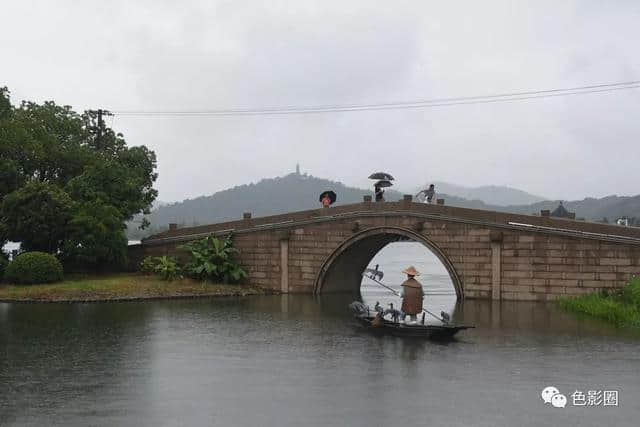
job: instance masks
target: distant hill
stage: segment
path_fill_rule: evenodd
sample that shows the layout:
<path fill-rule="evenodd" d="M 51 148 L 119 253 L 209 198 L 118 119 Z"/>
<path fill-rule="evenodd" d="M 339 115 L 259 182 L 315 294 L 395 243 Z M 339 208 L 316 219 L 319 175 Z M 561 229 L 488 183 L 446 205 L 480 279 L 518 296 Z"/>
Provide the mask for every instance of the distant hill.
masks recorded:
<path fill-rule="evenodd" d="M 632 196 L 621 196 L 611 195 L 600 199 L 592 198 L 587 198 L 577 201 L 563 201 L 563 205 L 570 211 L 575 212 L 577 217 L 592 221 L 602 221 L 605 217 L 610 223 L 621 217 L 636 218 L 640 221 L 640 195 Z M 558 206 L 559 201 L 546 201 L 524 206 L 509 206 L 505 208 L 510 212 L 525 213 L 525 214 L 538 213 L 543 209 L 548 209 L 553 210 Z"/>
<path fill-rule="evenodd" d="M 426 183 L 425 186 L 415 190 L 414 194 L 427 187 L 432 183 L 436 186 L 436 192 L 469 200 L 480 200 L 489 205 L 507 206 L 514 205 L 526 205 L 544 201 L 546 198 L 528 193 L 521 190 L 505 186 L 497 186 L 493 185 L 489 186 L 469 187 L 438 181 Z"/>
<path fill-rule="evenodd" d="M 601 222 L 605 219 L 609 222 L 614 222 L 617 218 L 624 217 L 632 219 L 631 223 L 640 225 L 640 195 L 632 196 L 620 196 L 612 195 L 600 199 L 592 198 L 586 198 L 582 200 L 574 201 L 563 201 L 564 207 L 571 212 L 575 212 L 577 218 L 595 222 Z M 539 215 L 541 210 L 548 210 L 552 211 L 559 206 L 560 200 L 547 200 L 535 203 L 529 204 L 502 206 L 486 203 L 480 200 L 469 200 L 453 196 L 441 195 L 446 200 L 446 204 L 454 206 L 470 208 L 531 215 Z"/>
<path fill-rule="evenodd" d="M 237 219 L 242 217 L 243 212 L 250 212 L 256 217 L 316 208 L 320 207 L 318 197 L 321 192 L 329 189 L 335 191 L 338 197 L 336 205 L 361 202 L 366 194 L 373 195 L 372 189 L 361 189 L 347 186 L 341 183 L 303 174 L 294 173 L 281 177 L 264 179 L 257 183 L 239 186 L 213 194 L 170 204 L 159 204 L 148 217 L 152 227 L 145 230 L 137 229 L 140 217 L 129 224 L 128 237 L 134 240 L 165 230 L 169 223 L 177 223 L 182 226 L 200 225 Z M 570 211 L 576 212 L 577 217 L 592 221 L 600 221 L 606 217 L 610 223 L 619 217 L 626 216 L 640 223 L 640 195 L 631 197 L 609 196 L 601 199 L 589 198 L 579 201 L 564 201 L 564 206 Z M 435 182 L 439 198 L 444 198 L 447 205 L 477 209 L 526 214 L 538 214 L 543 209 L 554 210 L 560 201 L 538 201 L 534 203 L 505 205 L 486 202 L 497 199 L 491 197 L 494 187 L 481 187 L 471 190 L 489 189 L 477 195 L 485 198 L 469 199 L 443 192 L 444 185 Z M 527 193 L 505 187 L 495 187 L 504 190 L 502 202 L 508 198 L 527 197 L 539 198 Z M 396 201 L 402 199 L 402 193 L 388 189 L 385 194 L 387 201 Z"/>
<path fill-rule="evenodd" d="M 614 222 L 617 218 L 626 217 L 630 219 L 630 225 L 640 225 L 640 195 L 632 196 L 618 196 L 612 195 L 600 199 L 592 198 L 587 198 L 577 201 L 563 201 L 564 207 L 571 212 L 575 212 L 577 218 L 595 222 L 603 222 L 604 219 L 608 222 Z M 539 215 L 541 210 L 548 210 L 552 211 L 560 204 L 559 200 L 548 200 L 531 204 L 502 206 L 487 204 L 480 200 L 468 200 L 456 197 L 443 195 L 446 200 L 446 204 L 454 206 L 470 208 L 531 215 Z"/>
<path fill-rule="evenodd" d="M 325 190 L 334 190 L 337 195 L 336 205 L 361 202 L 366 194 L 373 195 L 373 191 L 346 186 L 341 183 L 319 178 L 304 174 L 293 173 L 282 177 L 263 179 L 259 183 L 237 186 L 211 195 L 160 206 L 147 217 L 153 226 L 147 231 L 135 230 L 135 226 L 129 228 L 129 239 L 138 239 L 146 235 L 166 229 L 169 223 L 176 223 L 186 226 L 234 220 L 242 217 L 243 212 L 251 212 L 255 217 L 316 208 L 321 207 L 317 197 Z M 402 198 L 402 194 L 393 190 L 387 190 L 384 195 L 388 201 L 396 201 Z"/>

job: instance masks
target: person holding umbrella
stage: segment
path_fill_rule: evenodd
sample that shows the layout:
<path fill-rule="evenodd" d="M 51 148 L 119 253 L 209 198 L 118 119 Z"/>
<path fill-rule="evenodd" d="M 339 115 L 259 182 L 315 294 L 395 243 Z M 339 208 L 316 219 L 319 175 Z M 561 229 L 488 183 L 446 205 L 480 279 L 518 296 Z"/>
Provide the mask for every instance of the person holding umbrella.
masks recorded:
<path fill-rule="evenodd" d="M 385 201 L 384 196 L 384 192 L 386 191 L 382 188 L 390 187 L 393 185 L 390 181 L 386 180 L 380 180 L 374 184 L 375 195 L 376 197 L 376 202 L 383 202 Z"/>
<path fill-rule="evenodd" d="M 377 172 L 370 175 L 368 179 L 375 179 L 379 181 L 374 184 L 375 202 L 385 202 L 384 196 L 384 192 L 383 188 L 392 186 L 391 180 L 394 180 L 394 177 L 387 173 L 383 172 Z"/>
<path fill-rule="evenodd" d="M 335 192 L 330 190 L 327 190 L 320 194 L 319 199 L 320 203 L 322 204 L 323 208 L 327 208 L 336 201 L 337 197 Z"/>
<path fill-rule="evenodd" d="M 376 202 L 384 202 L 384 189 L 382 189 L 377 183 L 374 185 L 375 201 Z"/>

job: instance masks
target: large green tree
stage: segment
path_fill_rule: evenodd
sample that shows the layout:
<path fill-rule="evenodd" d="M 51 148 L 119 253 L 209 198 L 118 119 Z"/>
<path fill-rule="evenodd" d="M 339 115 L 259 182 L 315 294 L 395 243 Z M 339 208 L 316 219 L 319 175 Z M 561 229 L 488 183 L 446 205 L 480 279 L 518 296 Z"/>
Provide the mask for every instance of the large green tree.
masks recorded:
<path fill-rule="evenodd" d="M 153 187 L 156 177 L 156 155 L 144 146 L 128 147 L 123 137 L 99 121 L 96 112 L 75 113 L 70 106 L 61 106 L 51 101 L 42 103 L 24 102 L 16 108 L 11 104 L 7 88 L 0 88 L 0 243 L 7 239 L 21 242 L 24 248 L 59 254 L 62 259 L 96 265 L 107 263 L 111 264 L 123 262 L 126 251 L 125 223 L 138 214 L 147 214 L 158 193 Z"/>
<path fill-rule="evenodd" d="M 73 203 L 68 194 L 54 184 L 35 181 L 29 181 L 26 185 L 7 195 L 3 200 L 1 212 L 6 229 L 6 237 L 10 240 L 22 242 L 23 249 L 33 251 L 43 251 L 55 254 L 65 240 L 67 225 L 73 214 Z"/>

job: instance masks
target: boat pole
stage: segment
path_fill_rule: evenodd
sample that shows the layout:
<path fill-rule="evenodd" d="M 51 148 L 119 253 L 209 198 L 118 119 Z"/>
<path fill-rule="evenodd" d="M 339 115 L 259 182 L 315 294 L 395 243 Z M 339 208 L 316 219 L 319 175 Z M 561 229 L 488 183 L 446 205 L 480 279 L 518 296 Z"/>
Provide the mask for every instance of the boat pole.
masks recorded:
<path fill-rule="evenodd" d="M 395 294 L 395 295 L 400 297 L 400 295 L 397 291 L 392 288 L 373 278 L 368 276 L 364 273 L 362 275 L 367 278 L 371 280 L 390 291 Z M 423 308 L 422 311 L 427 313 L 429 314 L 443 323 L 448 323 L 444 321 L 444 320 L 433 313 Z"/>

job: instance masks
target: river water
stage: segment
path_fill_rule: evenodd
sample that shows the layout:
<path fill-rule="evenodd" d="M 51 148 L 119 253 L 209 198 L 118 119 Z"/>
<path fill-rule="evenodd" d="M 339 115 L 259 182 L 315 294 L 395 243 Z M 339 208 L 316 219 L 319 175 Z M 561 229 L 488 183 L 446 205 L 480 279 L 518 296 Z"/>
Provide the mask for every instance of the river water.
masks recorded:
<path fill-rule="evenodd" d="M 402 279 L 400 271 L 408 261 L 425 273 L 420 278 L 426 288 L 428 309 L 450 311 L 456 321 L 477 325 L 449 344 L 371 335 L 354 323 L 345 306 L 353 299 L 345 295 L 316 298 L 295 295 L 103 304 L 0 304 L 0 425 L 129 426 L 374 426 L 398 425 L 487 426 L 532 426 L 551 425 L 636 426 L 640 417 L 640 334 L 614 328 L 597 320 L 567 314 L 546 303 L 471 301 L 458 305 L 444 269 L 420 259 L 414 248 L 402 248 L 379 260 L 387 283 L 397 285 Z M 618 406 L 574 406 L 570 395 L 576 391 L 618 391 Z M 545 404 L 539 394 L 545 386 L 556 386 L 570 401 L 564 409 Z M 395 301 L 379 289 L 363 286 L 365 301 Z"/>

